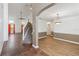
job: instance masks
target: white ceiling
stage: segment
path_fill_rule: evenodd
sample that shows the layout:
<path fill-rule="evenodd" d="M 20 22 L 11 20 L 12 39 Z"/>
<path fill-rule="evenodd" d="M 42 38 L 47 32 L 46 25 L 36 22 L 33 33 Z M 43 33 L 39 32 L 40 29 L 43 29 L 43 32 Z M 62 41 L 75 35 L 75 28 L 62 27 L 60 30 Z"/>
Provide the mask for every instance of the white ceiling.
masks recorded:
<path fill-rule="evenodd" d="M 40 14 L 38 17 L 42 19 L 51 21 L 57 17 L 57 13 L 58 13 L 60 18 L 66 17 L 75 16 L 79 14 L 78 10 L 79 12 L 79 3 L 56 3 L 55 5 L 49 8 Z"/>
<path fill-rule="evenodd" d="M 9 16 L 18 17 L 20 16 L 21 9 L 23 13 L 23 17 L 26 16 L 30 16 L 32 13 L 30 9 L 31 5 L 34 5 L 36 9 L 36 13 L 38 10 L 38 12 L 42 9 L 48 5 L 50 4 L 48 3 L 32 3 L 34 4 L 30 3 L 9 3 L 9 7 L 8 11 L 9 9 L 8 13 L 9 11 Z"/>
<path fill-rule="evenodd" d="M 9 10 L 8 8 L 9 12 L 8 10 L 10 16 L 14 16 L 18 15 L 16 16 L 20 16 L 20 12 L 22 11 L 23 12 L 23 16 L 27 16 L 31 14 L 30 7 L 31 7 L 30 4 L 22 3 L 9 3 Z M 15 15 L 15 14 L 16 14 L 16 15 Z"/>

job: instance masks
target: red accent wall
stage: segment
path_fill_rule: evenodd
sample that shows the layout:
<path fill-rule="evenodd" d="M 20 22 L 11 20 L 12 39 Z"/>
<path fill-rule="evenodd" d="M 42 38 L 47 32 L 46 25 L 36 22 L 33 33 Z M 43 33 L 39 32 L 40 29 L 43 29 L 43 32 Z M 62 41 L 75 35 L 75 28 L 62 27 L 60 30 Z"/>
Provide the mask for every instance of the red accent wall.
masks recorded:
<path fill-rule="evenodd" d="M 11 31 L 11 24 L 8 24 L 8 32 L 10 35 Z M 14 26 L 13 33 L 15 33 L 15 23 Z"/>
<path fill-rule="evenodd" d="M 10 35 L 10 24 L 8 24 L 8 32 Z"/>

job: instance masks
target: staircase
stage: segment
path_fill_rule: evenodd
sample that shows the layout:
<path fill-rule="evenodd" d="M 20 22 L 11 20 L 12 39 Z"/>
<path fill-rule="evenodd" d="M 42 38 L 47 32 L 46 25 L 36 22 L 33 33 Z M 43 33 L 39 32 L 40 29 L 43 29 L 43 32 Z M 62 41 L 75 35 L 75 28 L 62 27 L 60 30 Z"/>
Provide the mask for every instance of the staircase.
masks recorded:
<path fill-rule="evenodd" d="M 31 44 L 32 42 L 32 25 L 29 21 L 25 27 L 24 25 L 23 32 L 23 43 L 26 44 Z"/>

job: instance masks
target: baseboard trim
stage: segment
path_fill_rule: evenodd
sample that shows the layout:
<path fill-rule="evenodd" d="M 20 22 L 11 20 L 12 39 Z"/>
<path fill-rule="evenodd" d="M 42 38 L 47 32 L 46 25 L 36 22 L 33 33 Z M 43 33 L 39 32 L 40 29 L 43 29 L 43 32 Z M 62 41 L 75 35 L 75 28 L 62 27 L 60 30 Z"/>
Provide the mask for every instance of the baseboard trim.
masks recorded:
<path fill-rule="evenodd" d="M 39 46 L 34 46 L 36 45 L 32 44 L 32 47 L 37 48 L 39 48 Z"/>
<path fill-rule="evenodd" d="M 79 45 L 79 42 L 72 41 L 63 39 L 62 38 L 58 38 L 54 37 L 54 39 L 60 40 L 63 41 L 70 43 L 76 44 Z"/>
<path fill-rule="evenodd" d="M 46 38 L 48 36 L 42 36 L 44 37 L 39 37 L 38 39 Z"/>

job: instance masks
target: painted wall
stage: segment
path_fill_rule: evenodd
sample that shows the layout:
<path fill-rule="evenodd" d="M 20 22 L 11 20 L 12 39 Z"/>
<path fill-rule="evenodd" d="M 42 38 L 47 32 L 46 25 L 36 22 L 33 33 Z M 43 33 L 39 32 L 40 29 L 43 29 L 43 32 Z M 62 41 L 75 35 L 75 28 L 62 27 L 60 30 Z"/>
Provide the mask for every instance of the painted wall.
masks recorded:
<path fill-rule="evenodd" d="M 78 28 L 79 23 L 78 25 L 79 21 L 78 18 L 79 20 L 79 3 L 56 3 L 55 5 L 49 8 L 40 14 L 40 17 L 44 19 L 44 20 L 48 19 L 46 20 L 55 20 L 57 16 L 58 13 L 59 15 L 59 19 L 57 20 L 59 20 L 63 23 L 59 24 L 54 24 L 55 26 L 54 27 L 54 31 L 53 29 L 53 25 L 52 27 L 52 31 L 61 33 L 74 34 L 79 34 L 79 26 Z"/>
<path fill-rule="evenodd" d="M 21 15 L 24 17 L 28 16 L 26 17 L 30 18 L 30 12 L 31 14 L 30 9 L 30 7 L 28 6 L 25 7 L 24 5 L 26 4 L 21 3 L 17 4 L 19 3 L 12 3 L 14 4 L 9 4 L 9 17 L 13 17 L 14 18 L 15 28 L 15 33 L 20 33 L 21 31 L 21 26 L 22 22 L 19 18 L 21 17 L 20 12 L 22 11 L 23 14 Z M 27 20 L 27 19 L 26 18 L 26 20 Z"/>
<path fill-rule="evenodd" d="M 12 10 L 14 8 L 14 6 L 13 7 L 10 6 L 10 4 L 9 4 L 9 20 L 11 20 L 10 17 L 12 17 L 15 25 L 15 33 L 21 32 L 20 28 L 21 29 L 21 26 L 20 27 L 21 24 L 19 19 L 19 13 L 18 13 L 19 12 L 19 8 L 17 9 L 15 7 L 16 11 L 15 10 Z M 18 10 L 18 12 L 17 11 Z M 12 9 L 11 8 L 12 8 Z M 14 12 L 14 13 L 13 13 Z"/>
<path fill-rule="evenodd" d="M 39 36 L 38 34 L 39 37 L 43 37 L 47 35 L 51 35 L 53 31 L 53 27 L 54 29 L 53 25 L 54 25 L 53 21 L 50 21 L 42 19 L 38 19 L 38 32 Z M 48 24 L 49 23 L 51 24 Z"/>
<path fill-rule="evenodd" d="M 15 33 L 20 33 L 21 31 L 21 24 L 20 20 L 16 19 L 15 22 Z"/>
<path fill-rule="evenodd" d="M 38 32 L 47 32 L 47 21 L 38 19 Z"/>
<path fill-rule="evenodd" d="M 79 16 L 77 15 L 78 16 L 73 16 L 66 18 L 61 19 L 61 22 L 63 23 L 57 24 L 53 27 L 55 27 L 54 30 L 55 34 L 53 35 L 58 38 L 62 38 L 63 39 L 72 41 L 77 42 L 79 43 Z"/>
<path fill-rule="evenodd" d="M 2 49 L 3 43 L 3 23 L 2 19 L 3 21 L 3 17 L 2 14 L 3 16 L 3 12 L 2 9 L 3 11 L 2 5 L 0 2 L 0 54 Z"/>
<path fill-rule="evenodd" d="M 74 4 L 69 3 L 71 4 L 57 4 L 55 7 L 57 8 L 58 7 L 59 16 L 60 18 L 59 19 L 61 23 L 59 24 L 55 24 L 54 28 L 54 32 L 60 33 L 64 33 L 69 34 L 79 35 L 79 4 L 77 3 L 78 4 L 72 3 Z M 74 8 L 76 9 L 73 9 Z"/>
<path fill-rule="evenodd" d="M 58 24 L 57 23 L 54 27 L 56 28 L 54 28 L 54 32 L 61 33 L 65 33 L 69 34 L 67 33 L 72 34 L 78 34 L 79 36 L 79 16 L 75 16 L 73 17 L 72 15 L 71 17 L 62 19 L 61 20 L 62 23 Z"/>

